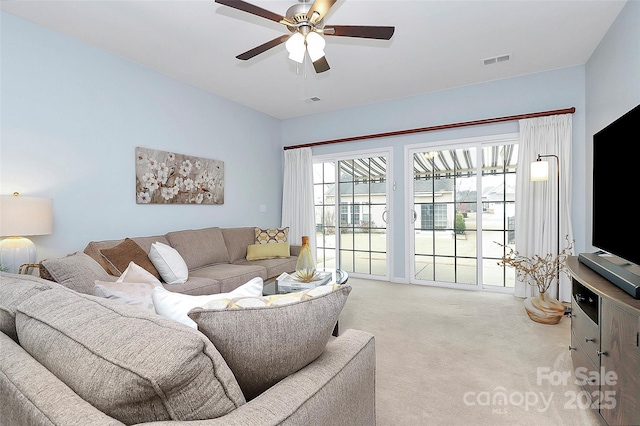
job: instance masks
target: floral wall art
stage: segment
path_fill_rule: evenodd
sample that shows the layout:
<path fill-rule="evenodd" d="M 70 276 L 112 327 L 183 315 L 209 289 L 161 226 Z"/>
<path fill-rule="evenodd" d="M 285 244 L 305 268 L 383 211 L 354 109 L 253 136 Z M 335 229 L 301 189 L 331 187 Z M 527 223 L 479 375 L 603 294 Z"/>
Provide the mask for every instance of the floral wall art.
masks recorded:
<path fill-rule="evenodd" d="M 145 148 L 136 147 L 136 198 L 138 204 L 224 204 L 224 162 Z"/>

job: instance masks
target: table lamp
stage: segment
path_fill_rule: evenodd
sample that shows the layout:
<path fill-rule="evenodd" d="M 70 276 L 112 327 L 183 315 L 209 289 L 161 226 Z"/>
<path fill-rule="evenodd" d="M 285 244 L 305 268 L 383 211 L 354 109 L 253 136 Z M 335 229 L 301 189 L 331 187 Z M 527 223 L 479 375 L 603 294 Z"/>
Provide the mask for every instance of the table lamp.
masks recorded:
<path fill-rule="evenodd" d="M 34 243 L 24 236 L 43 235 L 51 234 L 53 222 L 52 213 L 52 200 L 48 198 L 20 196 L 17 192 L 12 195 L 0 197 L 0 236 L 7 237 L 0 242 L 0 265 L 4 271 L 14 273 L 19 271 L 20 265 L 36 263 L 36 249 Z"/>

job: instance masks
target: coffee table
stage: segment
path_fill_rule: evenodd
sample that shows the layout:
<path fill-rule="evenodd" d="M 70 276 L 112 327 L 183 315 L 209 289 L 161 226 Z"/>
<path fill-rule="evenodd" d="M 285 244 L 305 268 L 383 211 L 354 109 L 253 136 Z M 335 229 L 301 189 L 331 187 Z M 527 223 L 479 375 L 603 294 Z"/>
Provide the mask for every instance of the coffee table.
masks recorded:
<path fill-rule="evenodd" d="M 273 277 L 264 281 L 263 291 L 263 295 L 284 294 L 303 290 L 295 290 L 278 288 L 277 277 Z M 347 272 L 341 269 L 320 268 L 316 270 L 323 273 L 323 271 L 332 273 L 332 279 L 324 285 L 345 284 L 348 280 L 349 277 Z M 338 321 L 336 323 L 332 335 L 337 337 L 339 333 Z"/>

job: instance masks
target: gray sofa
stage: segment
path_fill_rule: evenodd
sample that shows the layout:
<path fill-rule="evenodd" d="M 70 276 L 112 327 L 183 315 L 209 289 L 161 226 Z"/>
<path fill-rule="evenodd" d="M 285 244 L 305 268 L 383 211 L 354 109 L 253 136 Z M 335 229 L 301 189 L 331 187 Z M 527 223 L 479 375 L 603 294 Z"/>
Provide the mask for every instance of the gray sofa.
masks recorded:
<path fill-rule="evenodd" d="M 77 292 L 53 282 L 30 276 L 0 273 L 0 422 L 3 426 L 24 425 L 111 425 L 134 424 L 205 426 L 222 425 L 375 425 L 375 352 L 373 335 L 362 331 L 347 330 L 337 338 L 329 337 L 332 324 L 326 330 L 328 342 L 318 357 L 248 401 L 217 346 L 199 331 L 133 306 Z M 349 290 L 341 287 L 325 296 L 346 298 Z M 266 334 L 278 331 L 256 326 Z M 318 298 L 313 304 L 325 303 Z"/>
<path fill-rule="evenodd" d="M 183 284 L 164 285 L 168 290 L 191 295 L 204 295 L 229 292 L 253 278 L 260 277 L 264 280 L 277 276 L 284 272 L 291 272 L 295 270 L 300 245 L 290 244 L 290 257 L 254 260 L 246 260 L 248 246 L 255 243 L 255 227 L 222 228 L 216 227 L 198 229 L 173 231 L 164 235 L 135 237 L 130 238 L 148 254 L 152 244 L 158 242 L 171 246 L 177 250 L 189 268 L 189 279 Z M 118 276 L 124 271 L 111 264 L 104 255 L 105 250 L 112 249 L 123 243 L 124 239 L 118 240 L 92 241 L 86 247 L 83 252 L 91 257 L 110 275 Z M 59 259 L 48 259 L 40 263 L 40 275 L 45 278 L 60 282 L 59 276 L 68 276 L 63 265 L 58 268 Z M 85 289 L 80 287 L 74 289 L 92 295 L 93 284 L 89 287 Z"/>

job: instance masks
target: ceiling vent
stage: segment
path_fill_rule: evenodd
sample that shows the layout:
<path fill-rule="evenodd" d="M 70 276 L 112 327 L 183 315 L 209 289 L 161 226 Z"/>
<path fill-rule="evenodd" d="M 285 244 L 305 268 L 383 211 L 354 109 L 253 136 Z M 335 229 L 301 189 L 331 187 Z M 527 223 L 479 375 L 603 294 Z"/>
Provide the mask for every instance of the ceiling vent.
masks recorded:
<path fill-rule="evenodd" d="M 488 65 L 509 61 L 511 58 L 511 54 L 503 54 L 505 55 L 501 55 L 489 58 L 483 59 L 483 63 L 484 65 Z"/>

